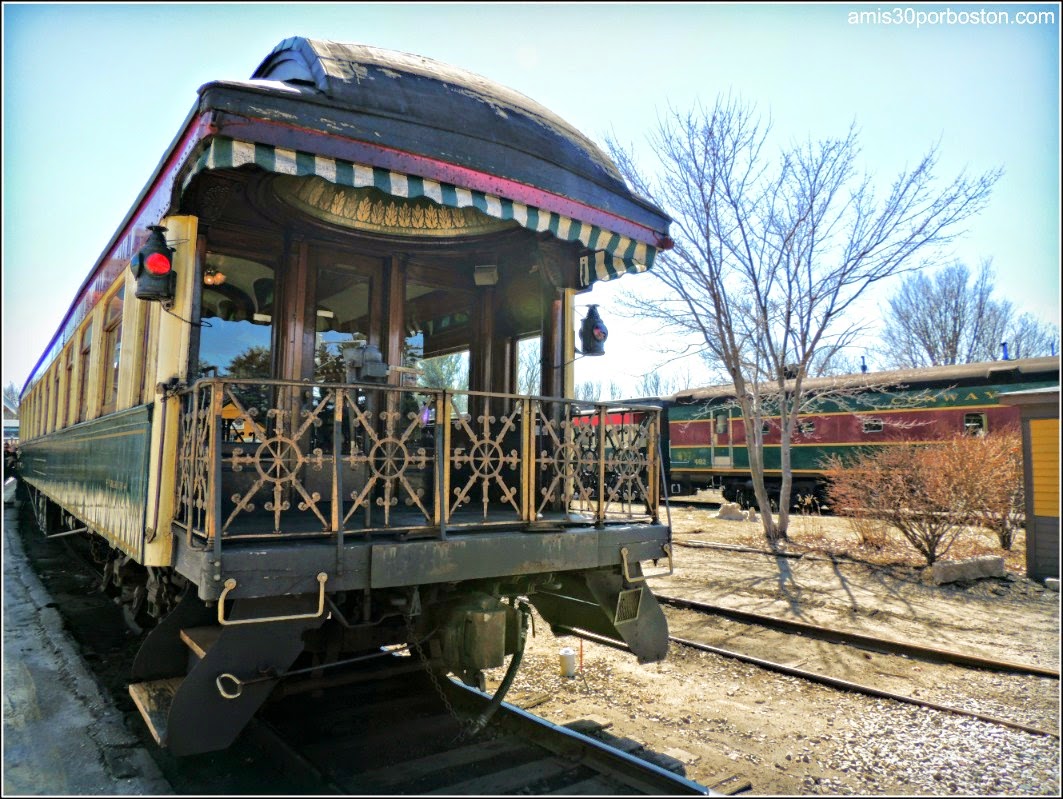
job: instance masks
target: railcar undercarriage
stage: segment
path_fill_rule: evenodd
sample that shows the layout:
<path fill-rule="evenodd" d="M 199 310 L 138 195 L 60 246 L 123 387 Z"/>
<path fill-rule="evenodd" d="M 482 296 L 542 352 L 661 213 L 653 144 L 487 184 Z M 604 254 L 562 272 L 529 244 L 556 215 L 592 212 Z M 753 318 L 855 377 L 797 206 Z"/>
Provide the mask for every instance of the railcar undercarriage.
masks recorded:
<path fill-rule="evenodd" d="M 483 670 L 505 665 L 506 656 L 518 657 L 526 634 L 529 600 L 551 624 L 584 629 L 625 642 L 644 660 L 661 659 L 668 645 L 664 617 L 649 591 L 639 587 L 626 589 L 639 595 L 634 605 L 623 596 L 623 576 L 605 570 L 564 575 L 536 575 L 503 588 L 498 581 L 323 595 L 321 603 L 311 595 L 228 601 L 211 607 L 188 592 L 178 608 L 149 633 L 134 666 L 132 693 L 160 743 L 179 756 L 227 748 L 280 681 L 288 676 L 311 673 L 341 680 L 339 668 L 405 646 L 416 663 L 440 678 L 450 672 L 467 684 L 484 689 Z M 596 594 L 607 598 L 613 590 L 616 606 L 607 608 L 595 602 Z M 583 596 L 567 596 L 560 591 L 582 585 Z M 568 613 L 565 603 L 575 603 L 581 612 Z M 203 718 L 211 718 L 209 729 L 204 729 Z M 621 620 L 623 612 L 637 614 Z"/>

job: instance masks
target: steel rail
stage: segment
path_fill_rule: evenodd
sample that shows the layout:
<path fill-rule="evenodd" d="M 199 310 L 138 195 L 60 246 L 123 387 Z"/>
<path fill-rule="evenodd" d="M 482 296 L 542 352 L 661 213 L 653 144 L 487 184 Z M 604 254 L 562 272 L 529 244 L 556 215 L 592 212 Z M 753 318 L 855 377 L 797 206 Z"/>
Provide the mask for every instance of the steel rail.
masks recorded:
<path fill-rule="evenodd" d="M 554 769 L 556 778 L 567 785 L 556 790 L 561 794 L 590 785 L 598 795 L 630 792 L 652 795 L 725 795 L 593 737 L 552 723 L 502 701 L 489 725 L 496 731 L 491 736 L 459 735 L 445 748 L 394 760 L 385 757 L 368 767 L 337 764 L 305 750 L 306 742 L 281 719 L 257 718 L 247 727 L 247 736 L 291 773 L 302 772 L 311 780 L 320 782 L 326 792 L 347 795 L 357 786 L 371 785 L 383 793 L 405 793 L 426 788 L 417 779 L 453 771 L 447 782 L 429 787 L 428 794 L 463 795 L 481 778 L 500 786 L 521 779 L 511 772 L 528 772 L 534 781 Z M 458 722 L 479 715 L 492 703 L 491 695 L 446 678 L 439 683 L 443 704 L 436 715 L 445 717 L 444 708 Z M 489 762 L 501 749 L 510 753 L 511 765 L 481 771 L 474 766 L 479 762 Z M 345 733 L 325 743 L 339 752 L 358 741 L 357 723 L 353 734 Z M 403 735 L 411 743 L 416 740 L 413 731 Z M 309 748 L 321 747 L 321 741 L 311 740 Z M 403 726 L 401 715 L 394 722 L 397 729 Z M 420 690 L 430 692 L 423 684 Z"/>
<path fill-rule="evenodd" d="M 642 759 L 578 732 L 553 723 L 507 703 L 503 702 L 496 722 L 504 728 L 508 727 L 518 732 L 521 738 L 561 755 L 574 755 L 590 767 L 610 775 L 635 789 L 658 795 L 721 795 L 700 784 L 687 779 L 647 760 Z M 490 696 L 476 689 L 449 679 L 447 687 L 456 704 L 470 703 L 474 708 L 490 702 Z"/>
<path fill-rule="evenodd" d="M 828 686 L 879 698 L 888 699 L 927 708 L 969 717 L 1034 734 L 1060 739 L 1060 733 L 1043 729 L 988 715 L 923 700 L 828 676 L 791 667 L 698 642 L 670 636 L 671 640 L 688 647 L 742 661 L 769 670 Z"/>
<path fill-rule="evenodd" d="M 830 642 L 849 645 L 889 654 L 899 654 L 927 661 L 949 663 L 969 667 L 1059 679 L 1059 670 L 1033 665 L 999 660 L 922 645 L 902 642 L 753 613 L 655 593 L 659 602 L 675 607 L 719 616 Z"/>
<path fill-rule="evenodd" d="M 795 668 L 767 660 L 675 636 L 669 636 L 669 640 L 681 645 L 744 662 L 768 670 L 835 688 L 880 698 L 892 700 L 972 718 L 1038 735 L 1060 738 L 1060 732 L 1051 731 L 988 715 L 918 699 L 849 681 Z M 631 651 L 624 644 L 595 634 L 572 628 L 557 628 L 560 633 L 571 634 L 584 639 L 624 651 Z"/>

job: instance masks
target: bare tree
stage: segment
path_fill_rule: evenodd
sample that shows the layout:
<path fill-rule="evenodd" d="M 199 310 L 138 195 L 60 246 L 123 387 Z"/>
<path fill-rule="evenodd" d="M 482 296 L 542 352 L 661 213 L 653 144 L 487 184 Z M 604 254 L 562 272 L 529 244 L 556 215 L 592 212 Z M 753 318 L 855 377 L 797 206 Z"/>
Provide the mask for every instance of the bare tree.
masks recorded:
<path fill-rule="evenodd" d="M 1002 341 L 1007 343 L 1009 347 L 1009 357 L 1016 358 L 1047 356 L 1056 356 L 1059 352 L 1058 346 L 1060 337 L 1058 328 L 1044 324 L 1028 313 L 1023 313 L 1010 325 Z"/>
<path fill-rule="evenodd" d="M 530 339 L 526 339 L 519 342 L 518 351 L 518 393 L 533 395 L 541 394 L 541 358 L 540 354 L 541 340 L 538 336 Z"/>
<path fill-rule="evenodd" d="M 4 398 L 6 399 L 11 407 L 17 409 L 19 405 L 19 390 L 13 382 L 9 382 L 3 391 Z"/>
<path fill-rule="evenodd" d="M 886 278 L 923 265 L 918 258 L 957 236 L 961 223 L 982 209 L 1000 172 L 994 171 L 972 178 L 962 174 L 937 189 L 937 152 L 932 148 L 911 170 L 901 171 L 884 197 L 876 194 L 871 178 L 857 171 L 858 142 L 855 128 L 840 138 L 787 146 L 776 156 L 768 153 L 769 126 L 761 123 L 754 109 L 729 98 L 720 98 L 711 109 L 668 113 L 651 137 L 651 145 L 660 163 L 649 178 L 622 147 L 610 140 L 608 148 L 633 189 L 665 208 L 673 218 L 674 249 L 659 254 L 652 272 L 668 291 L 664 300 L 648 297 L 639 304 L 638 313 L 662 322 L 669 332 L 693 337 L 693 345 L 723 365 L 732 383 L 744 417 L 754 489 L 767 539 L 773 543 L 787 536 L 792 478 L 790 444 L 804 392 L 803 383 L 818 358 L 828 361 L 845 350 L 862 330 L 862 323 L 847 320 L 846 312 L 867 289 Z M 780 408 L 782 478 L 775 521 L 764 480 L 762 418 L 771 403 Z"/>
<path fill-rule="evenodd" d="M 1052 354 L 1058 333 L 1026 313 L 1017 317 L 1010 301 L 994 299 L 994 283 L 991 261 L 985 260 L 973 280 L 969 268 L 960 262 L 950 265 L 932 275 L 916 274 L 909 276 L 889 299 L 882 337 L 882 353 L 891 365 L 902 368 L 949 365 L 995 360 L 1004 357 L 1002 343 L 1008 342 L 1008 357 L 1015 358 Z"/>
<path fill-rule="evenodd" d="M 653 371 L 642 375 L 636 389 L 636 397 L 663 397 L 676 393 L 681 387 L 676 379 L 663 375 L 658 371 Z"/>
<path fill-rule="evenodd" d="M 585 381 L 575 386 L 575 394 L 574 398 L 581 401 L 598 402 L 602 392 L 602 388 L 600 383 L 591 381 Z"/>

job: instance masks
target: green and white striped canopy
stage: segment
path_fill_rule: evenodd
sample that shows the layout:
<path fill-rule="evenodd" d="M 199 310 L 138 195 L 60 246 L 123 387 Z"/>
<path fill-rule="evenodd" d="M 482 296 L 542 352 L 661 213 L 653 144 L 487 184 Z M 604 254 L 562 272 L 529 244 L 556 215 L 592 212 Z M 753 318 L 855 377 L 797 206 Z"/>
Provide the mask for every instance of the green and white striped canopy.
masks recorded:
<path fill-rule="evenodd" d="M 265 144 L 248 142 L 216 136 L 196 161 L 182 183 L 183 190 L 200 171 L 253 165 L 273 173 L 295 176 L 316 176 L 337 185 L 354 188 L 374 188 L 393 196 L 410 199 L 424 197 L 449 208 L 474 208 L 495 219 L 515 222 L 533 232 L 547 232 L 564 241 L 579 242 L 595 254 L 581 261 L 581 282 L 584 287 L 598 280 L 609 280 L 626 273 L 641 273 L 651 268 L 656 252 L 655 247 L 594 225 L 505 198 L 421 177 Z"/>

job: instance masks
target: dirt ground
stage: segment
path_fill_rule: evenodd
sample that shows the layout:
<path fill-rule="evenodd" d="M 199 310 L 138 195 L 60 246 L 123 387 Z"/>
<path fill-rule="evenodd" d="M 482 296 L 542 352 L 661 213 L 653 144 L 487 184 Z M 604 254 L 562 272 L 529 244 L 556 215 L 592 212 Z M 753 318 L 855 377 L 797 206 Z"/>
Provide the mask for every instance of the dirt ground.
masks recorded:
<path fill-rule="evenodd" d="M 966 718 L 829 688 L 672 642 L 666 661 L 640 667 L 628 653 L 570 637 L 556 638 L 539 619 L 508 701 L 560 724 L 586 718 L 608 725 L 609 734 L 628 738 L 685 763 L 686 777 L 726 792 L 748 781 L 754 794 L 1058 794 L 1059 785 L 1058 737 L 1033 735 Z M 650 579 L 654 593 L 997 659 L 1058 669 L 1060 657 L 1060 595 L 1025 577 L 1021 539 L 1011 555 L 994 548 L 994 541 L 975 530 L 956 543 L 953 555 L 1006 554 L 1008 578 L 935 586 L 899 542 L 873 552 L 861 551 L 858 538 L 845 520 L 815 516 L 795 518 L 785 556 L 742 550 L 765 549 L 759 524 L 716 520 L 716 508 L 673 508 L 674 574 Z M 1059 733 L 1059 679 L 962 668 L 866 652 L 666 607 L 671 635 L 937 703 Z M 566 646 L 576 649 L 580 670 L 575 679 L 560 676 L 559 649 Z M 985 768 L 984 758 L 996 758 L 993 768 Z"/>

